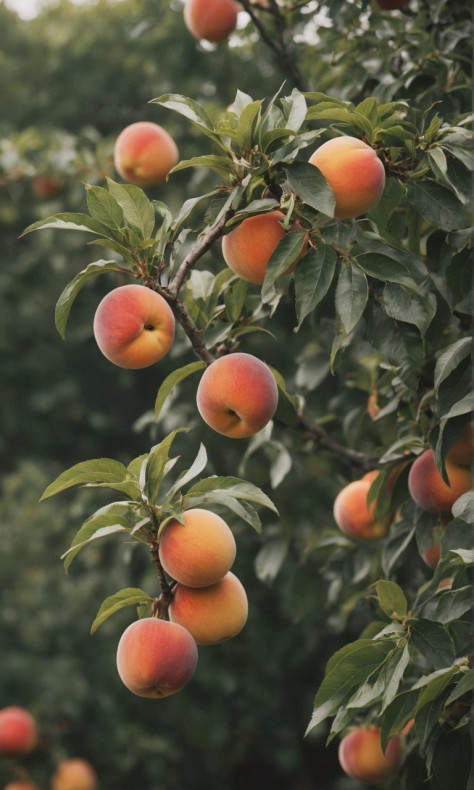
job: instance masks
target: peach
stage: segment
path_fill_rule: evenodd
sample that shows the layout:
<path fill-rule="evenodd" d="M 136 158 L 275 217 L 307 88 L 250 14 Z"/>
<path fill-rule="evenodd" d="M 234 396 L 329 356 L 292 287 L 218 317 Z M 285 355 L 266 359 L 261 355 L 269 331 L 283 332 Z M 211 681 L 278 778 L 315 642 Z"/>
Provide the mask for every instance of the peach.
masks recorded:
<path fill-rule="evenodd" d="M 32 782 L 28 780 L 17 780 L 8 783 L 2 790 L 39 790 L 38 786 Z"/>
<path fill-rule="evenodd" d="M 151 617 L 147 617 L 134 622 L 122 633 L 117 650 L 117 667 L 120 678 L 126 687 L 136 695 L 151 698 L 163 698 L 177 693 L 184 687 L 194 674 L 198 658 L 196 642 L 187 629 L 177 623 Z"/>
<path fill-rule="evenodd" d="M 202 376 L 198 386 L 196 398 L 198 410 L 204 421 L 219 434 L 234 438 L 244 438 L 254 435 L 264 427 L 274 415 L 278 404 L 278 388 L 274 377 L 268 366 L 255 356 L 241 352 L 236 352 L 218 358 L 207 367 Z"/>
<path fill-rule="evenodd" d="M 423 561 L 429 568 L 434 570 L 437 566 L 439 562 L 440 558 L 440 543 L 435 543 L 427 549 L 421 553 L 421 557 Z"/>
<path fill-rule="evenodd" d="M 98 784 L 96 772 L 90 763 L 82 758 L 68 758 L 59 762 L 51 779 L 51 790 L 95 790 Z"/>
<path fill-rule="evenodd" d="M 333 514 L 337 525 L 341 531 L 352 537 L 362 539 L 373 539 L 383 537 L 387 532 L 392 519 L 390 516 L 375 521 L 376 502 L 367 505 L 367 496 L 372 483 L 379 472 L 373 470 L 360 479 L 352 482 L 345 486 L 337 495 L 333 507 Z"/>
<path fill-rule="evenodd" d="M 117 172 L 124 181 L 142 187 L 146 187 L 166 181 L 169 172 L 177 163 L 180 156 L 175 142 L 168 132 L 158 124 L 146 121 L 140 121 L 131 124 L 122 130 L 115 141 L 114 150 L 114 165 Z"/>
<path fill-rule="evenodd" d="M 179 583 L 191 587 L 205 587 L 220 581 L 230 569 L 236 557 L 236 544 L 234 536 L 226 522 L 216 514 L 203 508 L 195 508 L 184 511 L 182 524 L 174 518 L 168 522 L 161 533 L 159 543 L 159 557 L 164 570 Z"/>
<path fill-rule="evenodd" d="M 410 469 L 408 480 L 408 486 L 411 497 L 420 507 L 431 512 L 448 513 L 455 501 L 471 488 L 471 478 L 469 468 L 454 464 L 446 457 L 445 466 L 450 486 L 445 483 L 436 466 L 434 450 L 428 449 L 416 458 Z"/>
<path fill-rule="evenodd" d="M 335 216 L 340 219 L 351 218 L 365 213 L 378 201 L 384 189 L 385 183 L 385 172 L 383 164 L 371 147 L 358 138 L 347 136 L 342 136 L 330 140 L 321 145 L 310 157 L 309 162 L 318 167 L 333 190 L 336 199 Z"/>
<path fill-rule="evenodd" d="M 198 645 L 213 644 L 229 639 L 239 633 L 246 623 L 248 614 L 248 602 L 245 590 L 241 582 L 232 572 L 228 572 L 221 580 L 210 586 L 198 588 L 193 588 L 178 584 L 174 591 L 173 598 L 169 608 L 169 616 L 171 621 L 181 624 L 191 633 Z"/>
<path fill-rule="evenodd" d="M 374 725 L 356 728 L 343 737 L 339 745 L 338 755 L 340 764 L 345 773 L 355 779 L 369 784 L 383 782 L 397 772 L 401 764 L 402 754 L 400 739 L 398 735 L 391 736 L 384 754 L 382 750 L 380 738 L 380 728 Z"/>
<path fill-rule="evenodd" d="M 108 360 L 121 367 L 132 369 L 148 367 L 163 358 L 169 350 L 174 339 L 175 321 L 171 308 L 163 297 L 151 289 L 139 284 L 129 284 L 115 288 L 105 296 L 100 303 L 95 314 L 93 328 L 96 341 L 101 351 Z"/>
<path fill-rule="evenodd" d="M 218 43 L 226 40 L 236 27 L 239 8 L 235 0 L 187 0 L 184 9 L 184 18 L 185 24 L 191 34 L 198 39 L 204 39 L 213 43 Z"/>
<path fill-rule="evenodd" d="M 452 463 L 462 466 L 470 466 L 471 464 L 473 453 L 473 444 L 472 425 L 469 423 L 462 435 L 451 446 L 447 454 L 447 459 Z"/>
<path fill-rule="evenodd" d="M 32 184 L 33 192 L 39 197 L 44 198 L 55 197 L 62 191 L 62 184 L 59 177 L 45 173 L 36 176 L 33 180 Z"/>
<path fill-rule="evenodd" d="M 243 279 L 249 282 L 260 285 L 265 281 L 266 267 L 276 247 L 285 234 L 281 221 L 285 216 L 280 210 L 249 217 L 244 220 L 222 239 L 222 251 L 224 259 L 230 269 Z M 307 249 L 307 243 L 301 253 L 285 273 L 287 274 L 294 270 L 299 260 Z M 295 223 L 292 229 L 296 231 L 300 227 Z"/>
<path fill-rule="evenodd" d="M 4 708 L 0 710 L 0 754 L 4 755 L 13 756 L 25 755 L 31 751 L 36 745 L 38 736 L 36 722 L 33 716 L 23 707 L 13 705 Z"/>

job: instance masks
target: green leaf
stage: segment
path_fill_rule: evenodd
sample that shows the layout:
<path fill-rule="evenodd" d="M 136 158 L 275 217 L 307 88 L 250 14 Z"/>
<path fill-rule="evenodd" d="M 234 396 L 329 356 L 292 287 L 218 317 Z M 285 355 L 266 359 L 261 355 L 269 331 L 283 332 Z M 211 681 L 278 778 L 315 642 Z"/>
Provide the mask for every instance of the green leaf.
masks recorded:
<path fill-rule="evenodd" d="M 454 645 L 450 636 L 446 629 L 440 624 L 426 619 L 421 618 L 414 620 L 408 620 L 407 623 L 410 629 L 410 644 L 417 649 L 420 653 L 433 667 L 441 669 L 451 665 L 455 658 Z"/>
<path fill-rule="evenodd" d="M 109 191 L 122 209 L 124 218 L 127 224 L 134 228 L 140 235 L 142 239 L 146 239 L 152 236 L 155 225 L 155 212 L 152 204 L 142 189 L 134 185 L 128 184 L 123 185 L 115 182 L 108 178 L 107 181 Z"/>
<path fill-rule="evenodd" d="M 324 297 L 328 291 L 335 275 L 337 260 L 337 254 L 333 248 L 321 242 L 316 249 L 312 248 L 305 255 L 296 268 L 294 276 L 295 294 L 295 304 L 299 330 L 305 317 L 311 313 Z"/>
<path fill-rule="evenodd" d="M 104 224 L 87 214 L 68 212 L 63 212 L 38 221 L 30 225 L 23 231 L 22 236 L 33 231 L 44 229 L 76 230 L 84 232 L 91 232 L 101 236 L 103 235 L 107 236 L 109 232 L 109 228 Z"/>
<path fill-rule="evenodd" d="M 220 136 L 214 131 L 214 127 L 212 121 L 203 107 L 191 98 L 175 93 L 169 93 L 161 96 L 150 101 L 150 103 L 159 104 L 180 114 L 188 119 L 201 131 L 208 136 L 221 148 L 227 151 L 225 144 L 222 142 Z"/>
<path fill-rule="evenodd" d="M 284 424 L 295 428 L 299 423 L 299 410 L 300 406 L 299 399 L 295 396 L 291 395 L 287 390 L 285 381 L 282 375 L 274 367 L 269 365 L 269 367 L 274 376 L 277 383 L 279 396 L 277 408 L 273 418 L 280 421 Z"/>
<path fill-rule="evenodd" d="M 289 166 L 286 170 L 286 174 L 289 186 L 303 202 L 315 209 L 330 217 L 334 217 L 335 199 L 334 193 L 319 169 L 315 166 L 306 162 L 296 161 Z"/>
<path fill-rule="evenodd" d="M 157 499 L 165 472 L 166 466 L 170 459 L 169 452 L 171 446 L 177 434 L 189 430 L 185 428 L 178 428 L 166 436 L 159 444 L 155 445 L 149 453 L 145 469 L 145 490 L 149 504 L 155 505 Z"/>
<path fill-rule="evenodd" d="M 407 601 L 403 591 L 396 583 L 386 580 L 379 580 L 376 584 L 376 591 L 380 607 L 390 619 L 402 619 L 406 616 L 407 610 Z"/>
<path fill-rule="evenodd" d="M 64 561 L 64 566 L 66 573 L 75 556 L 79 553 L 81 549 L 92 541 L 113 534 L 120 532 L 126 532 L 130 533 L 131 521 L 131 515 L 135 511 L 136 503 L 122 503 L 113 503 L 102 508 L 85 521 L 73 539 L 71 546 L 61 557 Z"/>
<path fill-rule="evenodd" d="M 201 155 L 185 160 L 181 160 L 178 164 L 173 167 L 171 172 L 176 172 L 191 167 L 205 167 L 206 169 L 210 169 L 216 172 L 222 177 L 227 178 L 235 171 L 235 165 L 230 157 L 214 155 Z"/>
<path fill-rule="evenodd" d="M 188 490 L 184 497 L 185 501 L 197 495 L 215 491 L 222 492 L 237 499 L 247 501 L 268 508 L 278 514 L 276 507 L 270 498 L 259 488 L 253 484 L 239 478 L 228 476 L 213 476 L 201 480 Z"/>
<path fill-rule="evenodd" d="M 383 303 L 388 316 L 397 321 L 404 321 L 408 323 L 413 324 L 417 327 L 422 337 L 424 337 L 436 313 L 437 303 L 435 295 L 431 293 L 424 297 L 421 293 L 415 294 L 404 287 L 387 282 L 383 292 Z"/>
<path fill-rule="evenodd" d="M 419 288 L 418 284 L 413 278 L 407 266 L 391 257 L 377 253 L 366 253 L 358 255 L 356 259 L 358 264 L 367 275 L 384 282 L 390 282 L 402 285 L 413 291 L 418 292 Z"/>
<path fill-rule="evenodd" d="M 362 316 L 368 300 L 368 286 L 367 279 L 364 273 L 356 263 L 342 265 L 336 288 L 335 302 L 337 314 L 343 328 L 345 334 L 349 335 L 351 331 L 355 328 Z"/>
<path fill-rule="evenodd" d="M 208 458 L 206 449 L 201 442 L 198 452 L 194 461 L 190 468 L 184 471 L 178 478 L 172 487 L 167 491 L 167 499 L 172 499 L 176 494 L 180 490 L 203 471 L 207 464 Z"/>
<path fill-rule="evenodd" d="M 115 198 L 105 188 L 86 184 L 86 194 L 87 204 L 90 214 L 96 219 L 107 227 L 113 230 L 121 230 L 124 225 L 124 215 L 121 207 Z"/>
<path fill-rule="evenodd" d="M 99 627 L 111 616 L 123 608 L 130 605 L 138 605 L 152 602 L 153 598 L 139 588 L 126 588 L 105 599 L 100 607 L 96 617 L 93 622 L 91 628 L 91 634 L 94 634 Z"/>
<path fill-rule="evenodd" d="M 273 286 L 276 280 L 286 273 L 302 252 L 306 239 L 306 233 L 303 231 L 289 231 L 280 239 L 267 264 L 264 282 L 262 286 L 262 298 L 264 302 L 273 295 Z"/>
<path fill-rule="evenodd" d="M 137 483 L 129 474 L 125 466 L 120 462 L 107 458 L 100 458 L 79 463 L 62 473 L 49 485 L 41 496 L 40 501 L 77 485 L 104 485 L 123 492 L 127 490 L 131 492 L 131 498 L 139 500 L 140 490 Z"/>
<path fill-rule="evenodd" d="M 162 383 L 158 391 L 155 402 L 155 418 L 157 421 L 162 408 L 165 401 L 172 389 L 189 376 L 198 371 L 203 370 L 206 366 L 203 361 L 196 361 L 178 369 L 169 374 Z"/>
<path fill-rule="evenodd" d="M 424 677 L 418 682 L 414 684 L 413 688 L 419 688 L 421 689 L 417 702 L 415 710 L 415 715 L 419 710 L 439 697 L 445 689 L 449 686 L 453 679 L 460 671 L 458 666 L 451 666 L 451 667 L 434 672 L 429 675 Z"/>
<path fill-rule="evenodd" d="M 381 725 L 381 741 L 382 749 L 385 750 L 388 742 L 393 735 L 399 732 L 414 715 L 417 699 L 419 694 L 418 690 L 410 690 L 399 693 L 385 709 Z"/>
<path fill-rule="evenodd" d="M 55 311 L 55 325 L 60 335 L 64 340 L 69 315 L 73 304 L 78 294 L 87 282 L 104 273 L 112 271 L 121 272 L 132 273 L 133 269 L 125 263 L 119 263 L 115 261 L 110 261 L 100 260 L 88 265 L 83 271 L 79 272 L 73 280 L 69 282 L 61 294 L 56 304 Z"/>
<path fill-rule="evenodd" d="M 259 100 L 248 103 L 241 111 L 236 132 L 236 141 L 244 151 L 250 151 L 254 145 L 256 125 L 260 114 L 260 109 L 263 102 Z"/>
<path fill-rule="evenodd" d="M 306 734 L 327 717 L 335 714 L 339 708 L 349 699 L 355 688 L 366 681 L 383 663 L 388 655 L 393 649 L 393 643 L 389 640 L 379 640 L 361 639 L 344 646 L 331 657 L 327 665 L 325 676 L 315 696 L 313 712 Z"/>
<path fill-rule="evenodd" d="M 411 187 L 410 201 L 419 214 L 440 229 L 447 231 L 468 227 L 468 218 L 463 206 L 447 188 L 433 181 L 426 181 L 416 182 Z"/>
<path fill-rule="evenodd" d="M 456 684 L 450 695 L 446 701 L 445 705 L 448 706 L 453 702 L 465 695 L 470 695 L 474 690 L 474 668 L 470 668 L 468 672 L 462 674 L 461 679 Z"/>
<path fill-rule="evenodd" d="M 472 341 L 470 337 L 464 337 L 449 346 L 439 357 L 436 363 L 434 378 L 435 393 L 442 383 L 459 365 L 471 352 Z"/>
<path fill-rule="evenodd" d="M 183 504 L 188 509 L 192 507 L 214 506 L 223 507 L 233 512 L 241 519 L 250 525 L 256 532 L 261 533 L 261 521 L 255 508 L 245 500 L 237 498 L 223 490 L 215 489 L 204 493 L 190 496 L 186 494 L 183 499 Z"/>

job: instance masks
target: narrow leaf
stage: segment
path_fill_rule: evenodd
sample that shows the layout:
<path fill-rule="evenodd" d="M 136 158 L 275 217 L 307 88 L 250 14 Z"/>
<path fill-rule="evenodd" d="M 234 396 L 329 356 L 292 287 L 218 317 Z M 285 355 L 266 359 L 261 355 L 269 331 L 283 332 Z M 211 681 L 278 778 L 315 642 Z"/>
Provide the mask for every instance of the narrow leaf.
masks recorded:
<path fill-rule="evenodd" d="M 165 378 L 158 391 L 155 402 L 155 417 L 157 420 L 165 401 L 172 389 L 189 376 L 198 371 L 203 370 L 206 366 L 203 361 L 197 361 L 175 370 Z"/>
<path fill-rule="evenodd" d="M 336 269 L 337 255 L 333 248 L 321 242 L 316 249 L 312 248 L 297 265 L 294 276 L 295 294 L 295 303 L 299 329 L 306 316 L 313 311 L 327 293 L 333 280 Z"/>
<path fill-rule="evenodd" d="M 337 313 L 345 333 L 347 336 L 355 328 L 362 316 L 368 300 L 368 286 L 367 279 L 364 273 L 357 264 L 353 263 L 342 266 L 337 283 L 335 301 Z"/>

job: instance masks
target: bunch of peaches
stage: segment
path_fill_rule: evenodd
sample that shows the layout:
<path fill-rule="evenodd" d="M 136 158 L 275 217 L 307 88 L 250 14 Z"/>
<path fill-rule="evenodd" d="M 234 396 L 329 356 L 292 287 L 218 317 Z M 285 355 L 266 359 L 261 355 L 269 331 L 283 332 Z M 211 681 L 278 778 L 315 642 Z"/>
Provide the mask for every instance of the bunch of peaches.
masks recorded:
<path fill-rule="evenodd" d="M 28 755 L 36 746 L 38 742 L 38 727 L 35 719 L 28 710 L 18 705 L 10 705 L 0 710 L 0 756 L 17 759 Z M 63 758 L 57 765 L 51 779 L 50 786 L 51 790 L 97 790 L 97 775 L 91 764 L 83 758 Z M 30 778 L 25 770 L 16 770 L 21 777 L 8 783 L 3 790 L 41 790 Z"/>

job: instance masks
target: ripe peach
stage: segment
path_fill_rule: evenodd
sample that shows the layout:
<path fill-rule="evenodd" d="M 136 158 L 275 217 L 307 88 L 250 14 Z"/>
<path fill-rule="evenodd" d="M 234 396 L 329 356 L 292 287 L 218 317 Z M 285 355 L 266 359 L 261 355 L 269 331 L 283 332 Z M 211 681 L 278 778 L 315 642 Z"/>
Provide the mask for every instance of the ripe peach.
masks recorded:
<path fill-rule="evenodd" d="M 93 329 L 97 344 L 106 358 L 118 366 L 131 369 L 144 368 L 160 360 L 168 352 L 174 339 L 175 323 L 173 312 L 164 298 L 151 289 L 139 284 L 128 284 L 114 289 L 103 298 L 95 313 Z"/>
<path fill-rule="evenodd" d="M 28 780 L 17 780 L 8 783 L 2 790 L 40 790 L 37 785 L 32 782 Z"/>
<path fill-rule="evenodd" d="M 4 755 L 13 756 L 25 755 L 31 751 L 36 745 L 38 736 L 36 722 L 32 715 L 25 709 L 19 706 L 11 705 L 0 710 L 0 754 Z"/>
<path fill-rule="evenodd" d="M 191 587 L 205 587 L 215 583 L 222 579 L 232 566 L 236 555 L 236 545 L 234 535 L 224 520 L 213 512 L 200 508 L 194 508 L 184 512 L 183 517 L 184 525 L 175 519 L 168 522 L 160 535 L 159 548 L 160 562 L 167 573 L 179 583 Z"/>
<path fill-rule="evenodd" d="M 245 590 L 239 579 L 232 572 L 228 572 L 221 580 L 210 586 L 198 588 L 193 588 L 178 584 L 175 590 L 169 609 L 170 620 L 181 624 L 191 633 L 198 645 L 213 644 L 221 642 L 234 636 L 240 632 L 246 623 L 248 614 L 248 602 Z"/>
<path fill-rule="evenodd" d="M 392 519 L 391 516 L 375 521 L 376 502 L 367 505 L 367 496 L 372 483 L 379 472 L 373 470 L 360 479 L 352 482 L 345 486 L 336 497 L 333 507 L 333 514 L 337 525 L 341 531 L 350 536 L 361 539 L 369 539 L 380 538 L 386 534 Z"/>
<path fill-rule="evenodd" d="M 189 31 L 194 37 L 216 43 L 226 40 L 236 27 L 239 8 L 235 0 L 187 0 L 184 9 L 184 18 L 185 24 Z"/>
<path fill-rule="evenodd" d="M 436 543 L 421 553 L 421 557 L 424 562 L 429 568 L 434 570 L 437 566 L 439 562 L 440 558 L 440 544 Z"/>
<path fill-rule="evenodd" d="M 473 436 L 471 423 L 470 422 L 461 436 L 461 437 L 452 444 L 447 454 L 447 459 L 452 463 L 462 466 L 470 466 L 473 455 Z"/>
<path fill-rule="evenodd" d="M 260 359 L 247 353 L 235 352 L 217 359 L 206 368 L 198 386 L 196 398 L 198 410 L 204 421 L 217 432 L 232 438 L 244 438 L 253 435 L 262 429 L 274 415 L 278 404 L 278 389 L 275 378 L 270 370 Z"/>
<path fill-rule="evenodd" d="M 341 219 L 355 217 L 368 211 L 379 200 L 385 185 L 385 173 L 383 164 L 371 147 L 358 138 L 347 136 L 342 136 L 330 140 L 321 145 L 310 157 L 309 162 L 319 168 L 334 192 L 336 201 L 335 216 Z"/>
<path fill-rule="evenodd" d="M 198 655 L 195 641 L 189 632 L 181 625 L 153 617 L 148 617 L 136 621 L 127 627 L 120 638 L 117 650 L 117 667 L 120 678 L 126 687 L 138 696 L 153 698 L 162 698 L 176 693 L 184 687 L 193 675 L 196 668 Z"/>
<path fill-rule="evenodd" d="M 82 758 L 68 758 L 59 762 L 53 775 L 51 781 L 51 790 L 94 790 L 97 786 L 97 776 L 95 770 L 89 762 Z"/>
<path fill-rule="evenodd" d="M 408 480 L 409 491 L 412 498 L 421 508 L 433 512 L 448 513 L 454 503 L 461 495 L 469 490 L 471 485 L 470 469 L 453 463 L 446 459 L 445 463 L 446 470 L 450 485 L 445 483 L 436 466 L 434 450 L 428 449 L 416 458 L 410 469 Z"/>
<path fill-rule="evenodd" d="M 248 282 L 261 285 L 265 280 L 266 267 L 276 247 L 286 233 L 280 221 L 285 217 L 281 211 L 274 211 L 246 218 L 228 234 L 222 238 L 222 251 L 225 262 L 235 273 Z M 299 260 L 307 249 L 306 244 L 302 252 L 285 273 L 287 274 L 294 270 Z M 298 225 L 294 224 L 293 229 L 298 229 Z"/>
<path fill-rule="evenodd" d="M 148 121 L 140 121 L 131 124 L 123 129 L 116 139 L 114 147 L 114 166 L 120 177 L 125 181 L 141 187 L 146 187 L 166 181 L 169 171 L 177 164 L 179 157 L 178 149 L 173 139 L 167 131 L 159 125 Z"/>
<path fill-rule="evenodd" d="M 382 751 L 380 739 L 380 728 L 374 725 L 356 728 L 343 737 L 339 745 L 338 755 L 340 764 L 345 773 L 355 779 L 369 784 L 382 782 L 396 773 L 400 767 L 402 754 L 399 735 L 395 735 L 389 740 L 385 753 Z"/>

